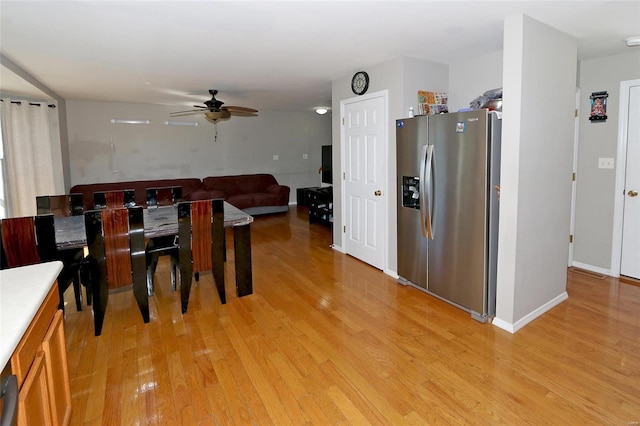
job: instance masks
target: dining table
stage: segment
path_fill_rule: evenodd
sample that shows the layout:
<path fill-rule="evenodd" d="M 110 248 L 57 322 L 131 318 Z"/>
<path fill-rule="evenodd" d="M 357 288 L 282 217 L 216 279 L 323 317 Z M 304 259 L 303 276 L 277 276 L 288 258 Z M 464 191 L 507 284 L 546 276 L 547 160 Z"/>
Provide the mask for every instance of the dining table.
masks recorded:
<path fill-rule="evenodd" d="M 236 293 L 239 298 L 253 293 L 251 257 L 250 225 L 254 220 L 252 216 L 224 201 L 224 228 L 232 228 L 233 233 L 236 285 Z M 178 235 L 178 210 L 176 205 L 168 206 L 151 207 L 143 209 L 144 237 L 149 238 Z M 85 247 L 87 244 L 84 215 L 54 217 L 56 245 L 59 250 Z"/>

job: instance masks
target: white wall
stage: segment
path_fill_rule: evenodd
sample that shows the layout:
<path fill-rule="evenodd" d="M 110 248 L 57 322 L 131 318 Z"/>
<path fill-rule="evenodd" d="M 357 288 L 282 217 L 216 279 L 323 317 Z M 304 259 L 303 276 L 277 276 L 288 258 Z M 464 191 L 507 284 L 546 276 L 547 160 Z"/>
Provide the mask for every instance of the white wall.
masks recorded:
<path fill-rule="evenodd" d="M 505 19 L 504 42 L 502 160 L 497 296 L 495 325 L 514 332 L 566 298 L 566 281 L 569 232 L 577 54 L 577 41 L 573 38 L 522 14 Z"/>
<path fill-rule="evenodd" d="M 485 92 L 492 89 L 502 87 L 503 65 L 503 51 L 498 51 L 475 57 L 467 58 L 449 64 L 449 86 L 448 95 L 449 111 L 454 112 L 464 108 L 469 108 L 471 101 Z"/>
<path fill-rule="evenodd" d="M 194 177 L 199 178 L 215 175 L 229 175 L 247 173 L 272 173 L 280 183 L 291 187 L 290 202 L 296 201 L 296 188 L 320 185 L 321 146 L 331 144 L 331 114 L 323 116 L 310 112 L 283 112 L 261 111 L 257 117 L 234 117 L 215 126 L 199 114 L 175 119 L 198 121 L 199 127 L 167 126 L 163 124 L 177 107 L 147 104 L 83 101 L 67 101 L 71 181 L 71 185 L 86 183 L 123 181 L 141 179 Z M 112 124 L 110 119 L 149 119 L 150 125 Z M 273 155 L 278 155 L 280 160 L 273 160 Z M 303 154 L 307 154 L 309 159 L 303 160 Z"/>
<path fill-rule="evenodd" d="M 616 159 L 617 153 L 620 90 L 620 81 L 640 79 L 640 51 L 636 49 L 628 53 L 589 60 L 580 62 L 580 85 L 579 146 L 576 191 L 576 204 L 573 259 L 580 267 L 609 274 L 612 267 L 611 261 L 615 179 L 617 164 L 614 169 L 598 169 L 598 158 L 605 157 Z M 593 123 L 588 120 L 591 92 L 607 91 L 609 95 L 607 103 L 607 121 Z"/>

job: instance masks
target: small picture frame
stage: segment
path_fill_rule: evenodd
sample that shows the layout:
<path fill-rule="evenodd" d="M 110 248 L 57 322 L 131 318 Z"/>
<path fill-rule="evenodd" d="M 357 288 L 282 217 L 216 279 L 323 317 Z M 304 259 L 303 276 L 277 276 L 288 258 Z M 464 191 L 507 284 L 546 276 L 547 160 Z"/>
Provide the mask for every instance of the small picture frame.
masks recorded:
<path fill-rule="evenodd" d="M 606 111 L 606 107 L 608 95 L 609 94 L 605 91 L 601 92 L 592 92 L 590 99 L 590 107 L 589 120 L 592 122 L 605 122 L 607 118 Z"/>

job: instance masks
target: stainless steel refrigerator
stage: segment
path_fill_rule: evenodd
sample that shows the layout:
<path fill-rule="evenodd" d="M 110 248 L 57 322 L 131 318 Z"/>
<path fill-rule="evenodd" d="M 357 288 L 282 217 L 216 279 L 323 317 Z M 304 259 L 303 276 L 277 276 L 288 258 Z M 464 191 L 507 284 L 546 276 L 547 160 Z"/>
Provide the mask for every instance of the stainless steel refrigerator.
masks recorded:
<path fill-rule="evenodd" d="M 414 285 L 469 312 L 474 319 L 485 322 L 495 314 L 495 304 L 498 222 L 500 159 L 501 113 L 482 110 L 400 119 L 396 121 L 398 204 L 398 272 L 401 283 Z"/>

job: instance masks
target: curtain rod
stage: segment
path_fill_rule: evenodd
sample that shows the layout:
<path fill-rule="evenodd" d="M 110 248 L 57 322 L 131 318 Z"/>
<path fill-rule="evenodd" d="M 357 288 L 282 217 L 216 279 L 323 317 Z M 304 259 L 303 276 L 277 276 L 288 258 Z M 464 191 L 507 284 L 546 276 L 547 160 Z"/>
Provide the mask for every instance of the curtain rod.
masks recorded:
<path fill-rule="evenodd" d="M 21 105 L 22 103 L 22 101 L 9 101 L 13 104 Z M 42 104 L 38 103 L 29 102 L 29 105 L 34 106 L 42 106 L 40 105 Z M 47 106 L 50 108 L 56 108 L 56 105 L 54 104 L 48 104 Z M 0 98 L 0 102 L 4 102 L 4 100 Z"/>

